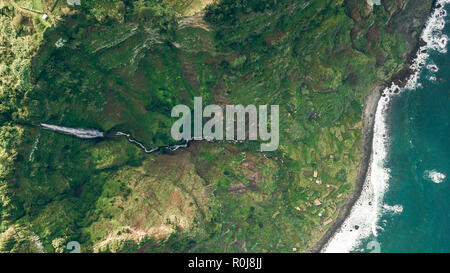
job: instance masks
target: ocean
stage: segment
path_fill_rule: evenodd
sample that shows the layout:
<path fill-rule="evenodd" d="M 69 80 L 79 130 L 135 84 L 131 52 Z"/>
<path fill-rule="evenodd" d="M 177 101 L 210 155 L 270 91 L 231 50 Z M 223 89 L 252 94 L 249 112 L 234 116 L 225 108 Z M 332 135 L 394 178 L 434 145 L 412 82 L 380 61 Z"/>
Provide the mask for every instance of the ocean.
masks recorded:
<path fill-rule="evenodd" d="M 409 252 L 450 252 L 450 156 L 450 56 L 447 52 L 450 33 L 449 19 L 447 14 L 450 10 L 449 0 L 439 0 L 443 7 L 434 11 L 422 36 L 428 45 L 421 48 L 413 66 L 417 72 L 411 78 L 404 89 L 394 85 L 384 90 L 385 95 L 380 100 L 375 118 L 372 161 L 362 193 L 345 222 L 323 250 L 325 252 L 382 252 L 386 253 Z M 401 90 L 397 95 L 396 90 Z"/>
<path fill-rule="evenodd" d="M 380 244 L 380 252 L 450 252 L 450 183 L 449 179 L 450 171 L 450 55 L 431 50 L 425 68 L 421 72 L 417 83 L 418 87 L 411 90 L 405 90 L 398 96 L 392 98 L 387 117 L 388 135 L 389 141 L 385 167 L 390 170 L 390 177 L 388 181 L 388 187 L 383 202 L 383 211 L 378 223 L 378 235 L 376 239 Z M 450 36 L 450 26 L 447 24 L 443 31 L 444 35 Z"/>

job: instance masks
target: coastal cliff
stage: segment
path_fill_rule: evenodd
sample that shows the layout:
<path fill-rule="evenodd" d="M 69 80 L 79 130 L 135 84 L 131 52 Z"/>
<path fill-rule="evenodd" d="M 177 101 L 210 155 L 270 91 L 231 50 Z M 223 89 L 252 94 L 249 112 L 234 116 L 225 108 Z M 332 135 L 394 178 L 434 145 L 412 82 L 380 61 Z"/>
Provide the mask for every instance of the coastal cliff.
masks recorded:
<path fill-rule="evenodd" d="M 418 48 L 424 44 L 420 37 L 425 24 L 431 13 L 436 1 L 430 0 L 428 1 L 404 1 L 401 3 L 397 2 L 398 6 L 403 7 L 399 10 L 392 11 L 391 8 L 394 4 L 387 1 L 381 3 L 386 6 L 386 9 L 391 11 L 391 17 L 388 24 L 389 30 L 399 32 L 407 42 L 408 46 L 407 52 L 409 52 L 405 59 L 405 63 L 403 69 L 384 82 L 380 82 L 365 99 L 365 104 L 363 118 L 363 132 L 361 148 L 361 159 L 359 165 L 359 171 L 354 192 L 348 198 L 341 208 L 337 219 L 325 234 L 310 250 L 310 252 L 320 252 L 339 229 L 349 215 L 353 206 L 359 198 L 365 182 L 366 182 L 372 156 L 372 146 L 375 114 L 377 110 L 377 106 L 380 99 L 383 89 L 389 86 L 394 82 L 400 85 L 404 84 L 411 73 L 410 65 L 412 60 L 417 53 Z"/>

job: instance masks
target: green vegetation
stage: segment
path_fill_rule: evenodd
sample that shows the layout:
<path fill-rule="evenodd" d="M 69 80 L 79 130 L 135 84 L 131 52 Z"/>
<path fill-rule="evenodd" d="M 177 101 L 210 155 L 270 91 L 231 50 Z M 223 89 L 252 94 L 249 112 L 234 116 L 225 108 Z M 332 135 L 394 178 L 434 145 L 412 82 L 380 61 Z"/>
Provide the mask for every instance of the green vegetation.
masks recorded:
<path fill-rule="evenodd" d="M 0 9 L 0 201 L 0 252 L 40 251 L 63 252 L 68 241 L 79 241 L 83 251 L 119 251 L 178 252 L 183 251 L 272 252 L 305 251 L 315 243 L 328 228 L 327 220 L 336 218 L 339 207 L 353 189 L 360 157 L 361 119 L 364 98 L 374 86 L 402 68 L 407 51 L 404 41 L 386 27 L 390 17 L 400 6 L 377 6 L 371 11 L 364 1 L 323 0 L 309 1 L 266 0 L 180 1 L 103 1 L 84 1 L 81 7 L 69 7 L 60 0 L 46 22 L 39 14 L 26 12 L 18 7 L 48 12 L 54 1 L 2 1 Z M 280 104 L 280 147 L 278 151 L 264 154 L 257 152 L 258 143 L 196 143 L 184 151 L 148 155 L 122 138 L 108 138 L 100 141 L 82 140 L 41 130 L 37 126 L 43 122 L 66 126 L 98 128 L 106 132 L 117 130 L 127 131 L 150 147 L 172 144 L 170 111 L 175 104 L 193 104 L 193 96 L 202 96 L 205 104 Z M 197 13 L 206 6 L 205 16 L 183 17 Z"/>

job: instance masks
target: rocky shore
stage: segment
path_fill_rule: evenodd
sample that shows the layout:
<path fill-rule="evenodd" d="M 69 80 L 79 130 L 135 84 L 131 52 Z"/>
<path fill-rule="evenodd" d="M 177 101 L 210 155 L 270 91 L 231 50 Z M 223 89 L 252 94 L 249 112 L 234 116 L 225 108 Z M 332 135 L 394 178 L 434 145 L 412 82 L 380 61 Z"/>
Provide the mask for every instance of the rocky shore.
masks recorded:
<path fill-rule="evenodd" d="M 407 43 L 409 51 L 405 64 L 402 70 L 392 76 L 388 81 L 379 83 L 365 99 L 363 114 L 363 131 L 361 145 L 361 157 L 358 169 L 358 174 L 353 192 L 342 205 L 336 219 L 328 230 L 316 244 L 310 248 L 309 252 L 321 252 L 338 231 L 349 216 L 353 207 L 360 196 L 364 185 L 367 180 L 367 176 L 372 159 L 372 146 L 374 131 L 375 114 L 377 110 L 378 102 L 383 95 L 382 91 L 393 83 L 401 87 L 405 86 L 407 82 L 407 78 L 415 72 L 410 67 L 420 47 L 424 45 L 424 41 L 419 37 L 423 29 L 428 18 L 436 6 L 436 0 L 412 0 L 405 1 L 403 10 L 399 13 L 392 16 L 389 27 L 394 31 L 400 33 Z"/>

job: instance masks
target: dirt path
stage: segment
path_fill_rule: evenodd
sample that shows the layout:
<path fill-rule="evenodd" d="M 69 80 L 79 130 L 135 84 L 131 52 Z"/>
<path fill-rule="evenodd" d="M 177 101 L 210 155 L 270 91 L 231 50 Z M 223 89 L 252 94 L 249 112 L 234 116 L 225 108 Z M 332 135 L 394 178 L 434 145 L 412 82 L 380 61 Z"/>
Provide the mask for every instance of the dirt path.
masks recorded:
<path fill-rule="evenodd" d="M 11 5 L 15 8 L 21 11 L 22 12 L 34 15 L 43 15 L 44 13 L 43 11 L 39 11 L 26 8 L 20 6 L 16 3 L 13 1 L 7 1 L 7 3 Z"/>

